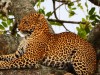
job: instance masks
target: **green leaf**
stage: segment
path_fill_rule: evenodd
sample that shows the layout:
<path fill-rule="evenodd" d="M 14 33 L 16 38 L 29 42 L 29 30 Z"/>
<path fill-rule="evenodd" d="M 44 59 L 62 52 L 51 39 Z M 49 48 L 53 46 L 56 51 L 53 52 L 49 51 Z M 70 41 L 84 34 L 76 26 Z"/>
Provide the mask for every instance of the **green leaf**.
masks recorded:
<path fill-rule="evenodd" d="M 96 22 L 94 21 L 93 20 L 92 25 L 95 26 Z"/>
<path fill-rule="evenodd" d="M 76 10 L 76 8 L 72 8 L 72 10 Z"/>
<path fill-rule="evenodd" d="M 70 11 L 69 17 L 71 17 L 75 15 L 75 12 L 74 11 Z"/>
<path fill-rule="evenodd" d="M 96 17 L 95 19 L 96 23 L 100 23 L 100 19 L 99 21 Z"/>
<path fill-rule="evenodd" d="M 82 18 L 82 22 L 86 22 L 85 18 Z"/>
<path fill-rule="evenodd" d="M 38 0 L 37 7 L 40 7 L 41 3 L 41 2 L 42 1 Z"/>
<path fill-rule="evenodd" d="M 88 20 L 89 19 L 89 15 L 86 15 L 86 20 Z"/>
<path fill-rule="evenodd" d="M 11 27 L 10 25 L 9 30 L 12 31 L 13 27 L 12 25 Z"/>
<path fill-rule="evenodd" d="M 0 18 L 2 16 L 1 12 L 0 14 Z"/>
<path fill-rule="evenodd" d="M 77 26 L 76 28 L 78 32 L 78 35 L 83 38 L 86 39 L 86 36 L 88 32 L 88 29 L 85 30 L 86 25 L 82 24 L 80 24 L 78 28 Z"/>
<path fill-rule="evenodd" d="M 44 2 L 44 0 L 41 0 L 41 2 Z"/>
<path fill-rule="evenodd" d="M 89 26 L 87 26 L 86 25 L 85 30 L 87 34 L 91 31 L 90 30 Z"/>
<path fill-rule="evenodd" d="M 96 16 L 97 15 L 90 15 L 89 19 L 91 20 L 95 20 Z"/>
<path fill-rule="evenodd" d="M 84 31 L 82 31 L 78 33 L 79 36 L 85 39 L 86 39 L 86 32 Z"/>
<path fill-rule="evenodd" d="M 5 29 L 0 23 L 0 28 L 1 30 L 5 30 Z"/>
<path fill-rule="evenodd" d="M 3 34 L 6 34 L 7 32 L 8 31 L 4 31 Z"/>
<path fill-rule="evenodd" d="M 13 24 L 13 19 L 9 19 L 8 18 L 7 23 L 9 26 L 12 22 Z"/>
<path fill-rule="evenodd" d="M 5 31 L 0 31 L 0 34 L 3 34 L 4 32 Z"/>
<path fill-rule="evenodd" d="M 77 31 L 80 32 L 81 31 L 79 27 L 76 27 Z"/>
<path fill-rule="evenodd" d="M 95 11 L 95 7 L 91 8 L 91 10 L 89 11 L 89 15 L 93 15 L 94 11 Z"/>
<path fill-rule="evenodd" d="M 100 16 L 98 15 L 95 16 L 99 19 L 100 19 Z"/>
<path fill-rule="evenodd" d="M 84 30 L 85 26 L 84 24 L 80 24 L 80 28 Z"/>
<path fill-rule="evenodd" d="M 78 6 L 82 5 L 80 4 L 82 3 L 78 3 Z"/>
<path fill-rule="evenodd" d="M 52 12 L 49 12 L 45 15 L 49 18 L 52 14 Z"/>
<path fill-rule="evenodd" d="M 9 26 L 7 25 L 6 22 L 2 22 L 2 25 L 5 27 Z"/>
<path fill-rule="evenodd" d="M 81 7 L 79 8 L 83 10 L 83 6 L 79 6 Z"/>
<path fill-rule="evenodd" d="M 39 9 L 39 11 L 37 12 L 44 14 L 45 14 L 45 13 L 44 9 Z"/>
<path fill-rule="evenodd" d="M 71 9 L 71 8 L 74 4 L 75 3 L 71 2 L 69 3 L 68 4 L 68 8 Z"/>
<path fill-rule="evenodd" d="M 83 10 L 83 7 L 80 2 L 78 5 L 79 8 Z"/>
<path fill-rule="evenodd" d="M 41 2 L 44 2 L 44 0 L 38 0 L 37 3 L 37 7 L 40 7 L 41 6 Z"/>
<path fill-rule="evenodd" d="M 85 30 L 81 29 L 78 27 L 76 27 L 77 31 L 78 31 L 78 35 L 83 38 L 86 39 L 86 35 L 87 35 Z"/>
<path fill-rule="evenodd" d="M 68 3 L 68 6 L 73 6 L 74 4 L 75 3 L 72 2 Z"/>
<path fill-rule="evenodd" d="M 88 5 L 87 2 L 85 2 L 85 5 L 88 9 Z"/>
<path fill-rule="evenodd" d="M 62 26 L 62 24 L 58 22 L 49 21 L 50 24 L 53 25 Z"/>
<path fill-rule="evenodd" d="M 3 16 L 0 18 L 4 21 L 8 20 L 6 19 L 8 18 Z"/>

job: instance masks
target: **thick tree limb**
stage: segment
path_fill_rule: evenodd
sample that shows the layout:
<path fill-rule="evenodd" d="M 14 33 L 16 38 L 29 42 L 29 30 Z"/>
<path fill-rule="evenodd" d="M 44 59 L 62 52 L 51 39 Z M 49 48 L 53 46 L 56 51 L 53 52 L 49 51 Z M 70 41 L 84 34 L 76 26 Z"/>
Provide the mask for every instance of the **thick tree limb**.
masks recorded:
<path fill-rule="evenodd" d="M 88 36 L 88 40 L 94 47 L 96 51 L 97 55 L 97 72 L 99 72 L 100 74 L 100 24 L 99 24 L 95 26 L 89 34 Z"/>
<path fill-rule="evenodd" d="M 5 54 L 14 53 L 15 52 L 19 44 L 19 40 L 22 38 L 15 37 L 10 35 L 5 34 L 7 35 L 2 34 L 1 36 L 0 34 L 0 56 L 1 54 Z"/>

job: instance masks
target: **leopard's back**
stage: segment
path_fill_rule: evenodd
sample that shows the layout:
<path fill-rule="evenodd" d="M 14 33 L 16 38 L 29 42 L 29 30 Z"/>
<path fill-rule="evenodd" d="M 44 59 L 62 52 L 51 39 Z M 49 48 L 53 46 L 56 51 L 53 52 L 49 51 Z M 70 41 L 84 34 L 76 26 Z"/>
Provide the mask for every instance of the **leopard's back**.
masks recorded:
<path fill-rule="evenodd" d="M 71 66 L 73 67 L 77 74 L 82 75 L 82 74 L 87 75 L 87 73 L 92 74 L 92 72 L 94 72 L 96 64 L 96 56 L 94 48 L 91 45 L 91 44 L 86 41 L 78 36 L 78 35 L 75 34 L 70 32 L 63 32 L 65 33 L 55 34 L 50 35 L 47 45 L 48 45 L 48 49 L 49 49 L 47 53 L 46 52 L 47 56 L 43 59 L 43 63 L 42 64 L 47 66 L 56 67 L 54 68 L 69 70 L 70 72 L 69 67 Z"/>

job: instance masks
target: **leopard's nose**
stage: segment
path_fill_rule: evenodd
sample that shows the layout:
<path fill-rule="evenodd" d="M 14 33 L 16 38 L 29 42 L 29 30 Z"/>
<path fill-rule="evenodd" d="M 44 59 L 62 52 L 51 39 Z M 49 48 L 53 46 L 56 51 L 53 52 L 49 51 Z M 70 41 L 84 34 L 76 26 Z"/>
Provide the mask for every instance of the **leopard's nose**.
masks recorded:
<path fill-rule="evenodd" d="M 30 29 L 30 32 L 33 32 L 33 29 Z"/>
<path fill-rule="evenodd" d="M 20 28 L 17 29 L 20 31 Z"/>

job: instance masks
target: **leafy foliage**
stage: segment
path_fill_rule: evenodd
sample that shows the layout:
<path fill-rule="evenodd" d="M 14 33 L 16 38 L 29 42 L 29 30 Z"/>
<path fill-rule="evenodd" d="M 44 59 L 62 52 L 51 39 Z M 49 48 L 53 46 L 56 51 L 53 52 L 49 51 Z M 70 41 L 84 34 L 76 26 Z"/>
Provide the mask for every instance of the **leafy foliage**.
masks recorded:
<path fill-rule="evenodd" d="M 71 17 L 75 15 L 74 9 L 75 11 L 76 9 L 77 8 L 73 7 L 74 5 L 74 3 L 73 2 L 69 2 L 68 4 L 69 12 L 69 17 Z"/>
<path fill-rule="evenodd" d="M 100 24 L 100 16 L 96 14 L 95 9 L 93 6 L 88 12 L 87 10 L 88 14 L 86 17 L 87 18 L 82 18 L 82 22 L 86 23 L 84 24 L 80 24 L 78 28 L 77 26 L 78 36 L 79 34 L 82 38 L 86 39 L 87 34 L 90 32 L 94 25 L 98 24 L 99 22 Z M 88 7 L 87 4 L 86 5 L 85 3 L 86 7 Z"/>
<path fill-rule="evenodd" d="M 52 14 L 51 10 L 50 12 L 49 12 L 45 15 L 49 18 Z"/>
<path fill-rule="evenodd" d="M 81 9 L 83 10 L 83 5 L 82 7 L 81 2 L 80 4 L 79 2 L 77 6 Z"/>
<path fill-rule="evenodd" d="M 93 8 L 90 8 L 92 9 L 88 12 L 90 21 L 92 22 L 92 25 L 97 25 L 95 24 L 100 23 L 100 16 L 96 14 L 94 6 Z"/>
<path fill-rule="evenodd" d="M 10 27 L 11 28 L 12 27 L 13 19 L 8 17 L 6 17 L 1 14 L 0 15 L 0 22 L 1 20 L 0 27 L 0 31 L 1 33 L 0 34 L 9 34 L 11 31 Z"/>

